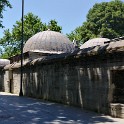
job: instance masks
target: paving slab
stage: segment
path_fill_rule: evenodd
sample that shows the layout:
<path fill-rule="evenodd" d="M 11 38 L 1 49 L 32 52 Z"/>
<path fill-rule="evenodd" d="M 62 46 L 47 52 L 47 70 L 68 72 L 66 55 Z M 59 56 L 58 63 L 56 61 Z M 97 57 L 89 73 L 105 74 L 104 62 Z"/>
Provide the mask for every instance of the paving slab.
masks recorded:
<path fill-rule="evenodd" d="M 78 108 L 74 107 L 50 102 L 37 99 L 30 98 L 26 97 L 20 97 L 16 95 L 8 93 L 2 92 L 0 92 L 0 124 L 124 124 L 124 119 L 116 118 L 112 118 L 112 117 L 99 114 L 89 111 L 83 110 L 80 108 Z"/>

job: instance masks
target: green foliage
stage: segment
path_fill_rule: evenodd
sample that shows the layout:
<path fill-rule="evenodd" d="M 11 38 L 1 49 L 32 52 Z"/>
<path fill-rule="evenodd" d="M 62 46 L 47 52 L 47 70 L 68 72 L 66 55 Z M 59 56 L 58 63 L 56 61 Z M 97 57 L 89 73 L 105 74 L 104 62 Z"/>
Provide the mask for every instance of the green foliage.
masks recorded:
<path fill-rule="evenodd" d="M 73 31 L 69 34 L 67 35 L 71 40 L 75 38 L 75 39 L 80 41 L 83 42 L 87 41 L 89 39 L 96 37 L 104 37 L 109 38 L 111 39 L 116 37 L 123 36 L 124 34 L 124 3 L 122 1 L 118 0 L 113 0 L 115 1 L 108 2 L 96 3 L 89 11 L 87 15 L 87 21 L 83 23 L 83 25 L 79 27 L 78 27 Z M 77 37 L 78 35 L 78 39 Z"/>
<path fill-rule="evenodd" d="M 8 0 L 0 0 L 0 28 L 3 27 L 1 28 L 5 27 L 2 25 L 3 11 L 5 11 L 5 7 L 7 7 L 12 8 L 12 7 Z"/>
<path fill-rule="evenodd" d="M 2 56 L 0 57 L 4 58 L 8 58 L 8 56 L 12 56 L 14 52 L 15 53 L 19 53 L 18 49 L 16 49 L 16 43 L 12 36 L 12 35 L 9 30 L 10 29 L 8 29 L 4 31 L 4 37 L 0 39 L 0 43 L 2 47 L 1 47 L 0 51 Z"/>
<path fill-rule="evenodd" d="M 57 21 L 53 20 L 51 20 L 48 24 L 48 28 L 53 31 L 61 32 L 62 29 L 63 28 L 57 25 Z"/>
<path fill-rule="evenodd" d="M 4 58 L 8 58 L 15 55 L 20 53 L 20 47 L 22 39 L 21 35 L 22 27 L 22 23 L 20 19 L 18 22 L 17 20 L 15 24 L 14 24 L 11 33 L 8 29 L 4 31 L 4 35 L 3 38 L 0 39 L 0 44 L 2 47 L 1 49 L 0 47 L 1 57 Z M 61 27 L 57 25 L 57 21 L 53 20 L 50 21 L 48 25 L 47 25 L 43 23 L 42 22 L 39 17 L 32 14 L 33 13 L 28 13 L 28 14 L 24 16 L 24 45 L 26 41 L 32 36 L 37 33 L 41 31 L 44 31 L 48 29 L 48 26 L 51 30 L 61 32 L 62 28 Z"/>
<path fill-rule="evenodd" d="M 28 14 L 24 16 L 24 41 L 26 41 L 33 35 L 40 31 L 46 30 L 46 26 L 41 22 L 40 18 L 37 18 L 39 17 L 32 14 L 33 13 L 28 13 Z M 22 23 L 20 19 L 18 22 L 17 20 L 15 25 L 13 25 L 12 33 L 12 37 L 17 41 L 21 41 L 22 37 L 21 38 L 22 27 Z"/>

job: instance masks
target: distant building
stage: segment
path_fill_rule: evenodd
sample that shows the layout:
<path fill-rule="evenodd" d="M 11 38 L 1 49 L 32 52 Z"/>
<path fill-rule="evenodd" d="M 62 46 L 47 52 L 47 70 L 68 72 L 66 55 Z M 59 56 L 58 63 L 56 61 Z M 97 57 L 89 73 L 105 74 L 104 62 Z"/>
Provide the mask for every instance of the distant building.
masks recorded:
<path fill-rule="evenodd" d="M 124 112 L 123 108 L 124 100 L 124 41 L 122 36 L 122 38 L 110 40 L 106 38 L 98 38 L 92 39 L 83 44 L 79 49 L 65 36 L 60 33 L 48 30 L 36 34 L 27 41 L 24 47 L 23 75 L 23 94 L 26 96 L 34 97 L 61 103 L 66 104 L 77 106 L 90 110 L 98 112 L 107 114 L 111 114 L 112 116 L 124 118 Z M 2 66 L 1 72 L 2 74 L 0 87 L 1 91 L 9 92 L 19 94 L 20 88 L 20 54 L 11 58 L 10 59 L 10 65 L 8 62 L 5 67 Z"/>

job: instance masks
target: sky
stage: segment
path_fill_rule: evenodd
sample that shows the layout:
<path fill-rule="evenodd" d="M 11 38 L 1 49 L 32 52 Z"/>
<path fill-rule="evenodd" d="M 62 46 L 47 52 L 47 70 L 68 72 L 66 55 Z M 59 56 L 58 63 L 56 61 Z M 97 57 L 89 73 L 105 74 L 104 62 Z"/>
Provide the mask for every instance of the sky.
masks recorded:
<path fill-rule="evenodd" d="M 83 22 L 86 21 L 86 16 L 90 8 L 92 8 L 95 3 L 106 2 L 112 1 L 110 0 L 24 0 L 24 14 L 26 14 L 29 12 L 31 12 L 39 17 L 43 23 L 48 23 L 51 19 L 55 19 L 58 23 L 58 25 L 62 26 L 62 32 L 63 34 L 70 33 L 77 27 L 82 25 Z M 4 29 L 0 29 L 0 39 L 3 35 L 3 31 L 6 29 L 8 29 L 12 30 L 13 26 L 14 25 L 16 21 L 21 19 L 22 9 L 21 10 L 22 4 L 22 0 L 9 0 L 13 8 L 12 9 L 8 8 L 5 9 L 7 10 L 3 12 L 3 16 L 4 16 L 3 20 L 3 24 L 5 27 Z"/>

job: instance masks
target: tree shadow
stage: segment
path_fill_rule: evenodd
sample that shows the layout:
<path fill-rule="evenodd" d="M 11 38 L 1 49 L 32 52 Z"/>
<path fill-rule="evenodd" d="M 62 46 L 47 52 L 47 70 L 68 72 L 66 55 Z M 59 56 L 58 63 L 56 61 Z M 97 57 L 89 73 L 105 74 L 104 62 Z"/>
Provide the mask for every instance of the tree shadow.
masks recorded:
<path fill-rule="evenodd" d="M 29 98 L 25 97 L 21 97 L 13 95 L 0 95 L 0 124 L 11 124 L 9 123 L 18 124 L 16 123 L 23 124 L 56 124 L 54 123 L 61 124 L 89 124 L 104 123 L 109 122 L 111 123 L 116 122 L 112 119 L 96 113 L 87 111 L 80 108 L 72 107 L 60 104 L 50 102 L 37 99 Z"/>

